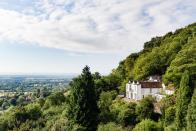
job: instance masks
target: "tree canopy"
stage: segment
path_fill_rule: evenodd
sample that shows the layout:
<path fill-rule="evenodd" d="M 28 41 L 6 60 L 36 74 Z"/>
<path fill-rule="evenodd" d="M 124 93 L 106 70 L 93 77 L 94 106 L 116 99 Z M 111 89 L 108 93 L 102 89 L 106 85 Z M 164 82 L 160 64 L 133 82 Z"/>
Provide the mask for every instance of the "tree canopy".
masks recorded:
<path fill-rule="evenodd" d="M 72 121 L 73 121 L 74 124 L 78 124 L 85 128 L 87 130 L 95 130 L 97 125 L 97 116 L 98 110 L 96 100 L 95 92 L 94 83 L 92 75 L 88 66 L 86 66 L 83 70 L 81 75 L 77 78 L 74 79 L 70 86 L 71 86 L 70 95 L 68 110 L 68 119 Z"/>
<path fill-rule="evenodd" d="M 176 120 L 175 118 L 176 128 L 179 129 L 186 128 L 186 117 L 187 113 L 188 105 L 191 99 L 192 94 L 192 90 L 190 86 L 189 85 L 189 72 L 187 71 L 185 71 L 182 76 L 181 82 L 180 83 L 180 87 L 178 93 L 176 105 Z"/>

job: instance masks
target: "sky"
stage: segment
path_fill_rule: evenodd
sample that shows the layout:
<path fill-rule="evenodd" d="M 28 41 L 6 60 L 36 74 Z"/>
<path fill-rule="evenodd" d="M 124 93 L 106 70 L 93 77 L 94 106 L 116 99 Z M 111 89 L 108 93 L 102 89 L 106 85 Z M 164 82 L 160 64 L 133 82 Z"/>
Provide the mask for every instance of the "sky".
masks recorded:
<path fill-rule="evenodd" d="M 112 69 L 117 67 L 119 62 L 131 53 L 140 51 L 143 47 L 144 42 L 149 41 L 152 37 L 164 35 L 166 33 L 170 31 L 174 31 L 178 28 L 183 27 L 196 21 L 196 0 L 0 0 L 0 74 L 53 74 L 76 73 L 80 73 L 83 67 L 86 65 L 90 66 L 92 72 L 98 71 L 103 74 L 107 74 L 111 72 Z"/>

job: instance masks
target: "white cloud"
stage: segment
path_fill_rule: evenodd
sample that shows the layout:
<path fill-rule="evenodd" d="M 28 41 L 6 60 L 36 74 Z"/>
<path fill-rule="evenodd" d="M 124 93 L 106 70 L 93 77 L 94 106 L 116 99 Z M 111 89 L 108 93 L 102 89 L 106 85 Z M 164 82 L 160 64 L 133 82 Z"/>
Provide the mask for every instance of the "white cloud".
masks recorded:
<path fill-rule="evenodd" d="M 77 0 L 79 1 L 71 0 L 40 0 L 39 2 L 35 2 L 35 5 L 30 7 L 24 7 L 24 11 L 20 12 L 16 10 L 6 9 L 0 8 L 0 40 L 5 41 L 5 40 L 14 41 L 30 44 L 36 44 L 40 46 L 67 50 L 72 52 L 99 53 L 117 52 L 123 54 L 131 51 L 140 50 L 146 40 L 149 40 L 152 36 L 161 35 L 167 32 L 195 21 L 196 15 L 196 0 L 173 0 L 175 1 L 167 0 L 145 0 L 147 1 L 139 0 Z"/>

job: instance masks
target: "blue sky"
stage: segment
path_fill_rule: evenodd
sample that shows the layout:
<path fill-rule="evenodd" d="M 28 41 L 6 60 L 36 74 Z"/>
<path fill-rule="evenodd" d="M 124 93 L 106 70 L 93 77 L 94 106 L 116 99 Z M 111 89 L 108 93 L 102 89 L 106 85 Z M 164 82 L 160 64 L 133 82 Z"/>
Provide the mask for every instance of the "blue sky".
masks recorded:
<path fill-rule="evenodd" d="M 85 65 L 89 65 L 93 70 L 94 71 L 101 71 L 98 69 L 102 69 L 102 73 L 107 73 L 109 69 L 110 69 L 114 68 L 117 64 L 120 58 L 119 57 L 121 56 L 116 56 L 112 54 L 104 55 L 106 54 L 99 54 L 99 55 L 84 53 L 74 53 L 66 51 L 60 49 L 41 47 L 34 45 L 21 44 L 11 43 L 8 44 L 0 43 L 0 52 L 1 68 L 2 74 L 54 74 L 75 73 L 79 73 Z M 109 62 L 111 64 L 106 64 Z"/>
<path fill-rule="evenodd" d="M 196 0 L 145 0 L 88 0 L 0 0 L 0 59 L 1 63 L 0 70 L 0 74 L 20 73 L 27 74 L 32 73 L 51 74 L 76 73 L 80 73 L 82 69 L 85 65 L 89 65 L 92 71 L 98 71 L 104 74 L 110 73 L 113 68 L 117 67 L 119 61 L 121 60 L 131 53 L 141 50 L 144 42 L 148 41 L 152 37 L 162 35 L 170 31 L 174 31 L 178 28 L 183 27 L 196 21 Z"/>

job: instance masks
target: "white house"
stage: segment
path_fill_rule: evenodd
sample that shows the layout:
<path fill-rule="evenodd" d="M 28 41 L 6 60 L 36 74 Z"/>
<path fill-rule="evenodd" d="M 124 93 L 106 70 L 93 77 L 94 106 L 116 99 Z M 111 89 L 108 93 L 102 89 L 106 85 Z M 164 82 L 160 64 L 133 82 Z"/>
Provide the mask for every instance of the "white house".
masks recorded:
<path fill-rule="evenodd" d="M 130 82 L 126 84 L 126 98 L 130 99 L 139 100 L 140 100 L 146 96 L 151 95 L 155 97 L 159 100 L 163 98 L 161 97 L 163 97 L 165 96 L 160 94 L 161 90 L 163 90 L 162 82 L 161 81 L 157 79 L 152 79 L 154 78 L 150 77 L 149 80 L 145 81 L 136 81 Z"/>

